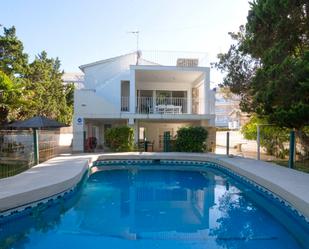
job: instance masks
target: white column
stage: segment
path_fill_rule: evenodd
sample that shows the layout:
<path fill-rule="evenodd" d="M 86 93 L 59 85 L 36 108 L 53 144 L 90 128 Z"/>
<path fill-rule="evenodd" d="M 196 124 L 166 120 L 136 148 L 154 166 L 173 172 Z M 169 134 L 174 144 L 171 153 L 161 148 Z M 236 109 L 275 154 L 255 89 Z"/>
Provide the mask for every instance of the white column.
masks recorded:
<path fill-rule="evenodd" d="M 155 113 L 156 105 L 156 90 L 153 90 L 152 99 L 153 97 L 153 108 L 152 109 L 153 113 Z"/>
<path fill-rule="evenodd" d="M 134 142 L 137 146 L 139 139 L 139 129 L 138 120 L 135 120 L 134 123 L 134 127 L 133 125 L 134 131 Z"/>
<path fill-rule="evenodd" d="M 209 114 L 210 112 L 210 108 L 209 108 L 211 103 L 209 102 L 211 101 L 210 98 L 209 94 L 210 88 L 210 68 L 207 68 L 205 73 L 204 86 L 204 102 L 205 100 L 204 104 L 205 104 L 204 114 Z"/>
<path fill-rule="evenodd" d="M 84 131 L 85 123 L 84 125 L 85 120 L 83 117 L 76 115 L 74 115 L 73 120 L 73 151 L 76 152 L 82 152 L 84 149 Z"/>
<path fill-rule="evenodd" d="M 138 144 L 139 138 L 139 131 L 138 120 L 132 119 L 134 118 L 129 118 L 128 122 L 128 126 L 132 128 L 133 128 L 134 143 L 137 144 Z"/>
<path fill-rule="evenodd" d="M 187 112 L 188 114 L 192 114 L 192 87 L 190 87 L 187 92 L 187 105 L 188 109 Z"/>
<path fill-rule="evenodd" d="M 134 69 L 130 69 L 130 94 L 129 98 L 130 102 L 129 100 L 130 107 L 129 111 L 130 113 L 134 113 L 137 111 L 135 110 L 136 104 L 136 89 L 135 85 L 136 87 L 135 80 L 135 71 Z"/>

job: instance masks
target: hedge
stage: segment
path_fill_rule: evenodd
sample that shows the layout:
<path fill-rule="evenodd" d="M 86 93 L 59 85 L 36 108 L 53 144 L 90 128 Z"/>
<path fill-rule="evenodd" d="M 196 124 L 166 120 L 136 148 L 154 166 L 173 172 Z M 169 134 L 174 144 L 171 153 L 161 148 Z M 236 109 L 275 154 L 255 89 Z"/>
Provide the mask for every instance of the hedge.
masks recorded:
<path fill-rule="evenodd" d="M 106 143 L 109 148 L 113 151 L 120 152 L 132 151 L 133 149 L 134 140 L 133 135 L 133 129 L 127 126 L 121 126 L 117 127 L 111 128 L 107 130 L 105 135 L 106 137 Z"/>
<path fill-rule="evenodd" d="M 191 127 L 186 127 L 180 128 L 177 132 L 176 140 L 175 143 L 176 151 L 181 152 L 202 152 L 206 150 L 206 140 L 208 136 L 208 134 L 207 130 L 203 127 L 199 126 L 195 127 L 189 126 Z"/>

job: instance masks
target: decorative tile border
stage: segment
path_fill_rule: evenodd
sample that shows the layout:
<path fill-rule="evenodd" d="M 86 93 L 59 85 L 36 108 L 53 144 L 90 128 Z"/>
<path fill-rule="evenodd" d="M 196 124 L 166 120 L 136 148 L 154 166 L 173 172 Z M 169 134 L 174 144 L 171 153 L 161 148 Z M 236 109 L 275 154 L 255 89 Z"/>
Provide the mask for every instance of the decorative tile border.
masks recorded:
<path fill-rule="evenodd" d="M 130 165 L 138 165 L 143 164 L 149 165 L 153 164 L 153 161 L 155 160 L 98 160 L 93 162 L 92 166 L 107 166 L 120 165 L 124 166 L 125 165 L 129 166 Z"/>

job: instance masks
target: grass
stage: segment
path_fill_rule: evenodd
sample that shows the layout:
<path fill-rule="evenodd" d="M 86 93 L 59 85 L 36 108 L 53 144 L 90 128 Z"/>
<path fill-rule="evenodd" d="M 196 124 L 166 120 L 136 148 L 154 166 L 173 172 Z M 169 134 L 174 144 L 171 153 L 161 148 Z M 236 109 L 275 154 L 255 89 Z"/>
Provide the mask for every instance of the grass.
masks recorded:
<path fill-rule="evenodd" d="M 306 161 L 299 161 L 295 162 L 295 164 L 294 169 L 304 172 L 309 173 L 309 160 L 304 160 Z M 288 167 L 288 161 L 279 160 L 276 160 L 272 161 L 272 162 L 277 164 L 281 166 Z"/>
<path fill-rule="evenodd" d="M 29 169 L 29 165 L 25 164 L 0 164 L 0 179 L 3 178 L 15 175 L 20 173 L 28 169 Z"/>

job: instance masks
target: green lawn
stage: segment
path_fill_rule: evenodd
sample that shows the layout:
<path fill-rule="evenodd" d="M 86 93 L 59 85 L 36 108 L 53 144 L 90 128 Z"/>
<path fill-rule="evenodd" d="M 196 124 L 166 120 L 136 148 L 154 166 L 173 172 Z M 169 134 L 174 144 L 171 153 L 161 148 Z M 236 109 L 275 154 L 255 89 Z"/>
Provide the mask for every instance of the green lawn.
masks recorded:
<path fill-rule="evenodd" d="M 27 164 L 0 164 L 0 179 L 3 178 L 15 175 L 20 173 L 30 168 L 29 167 Z"/>
<path fill-rule="evenodd" d="M 295 166 L 294 169 L 308 173 L 309 173 L 309 160 L 305 160 L 307 161 L 303 161 L 295 162 Z M 278 161 L 272 161 L 272 162 L 285 167 L 288 167 L 288 161 L 276 160 Z"/>

